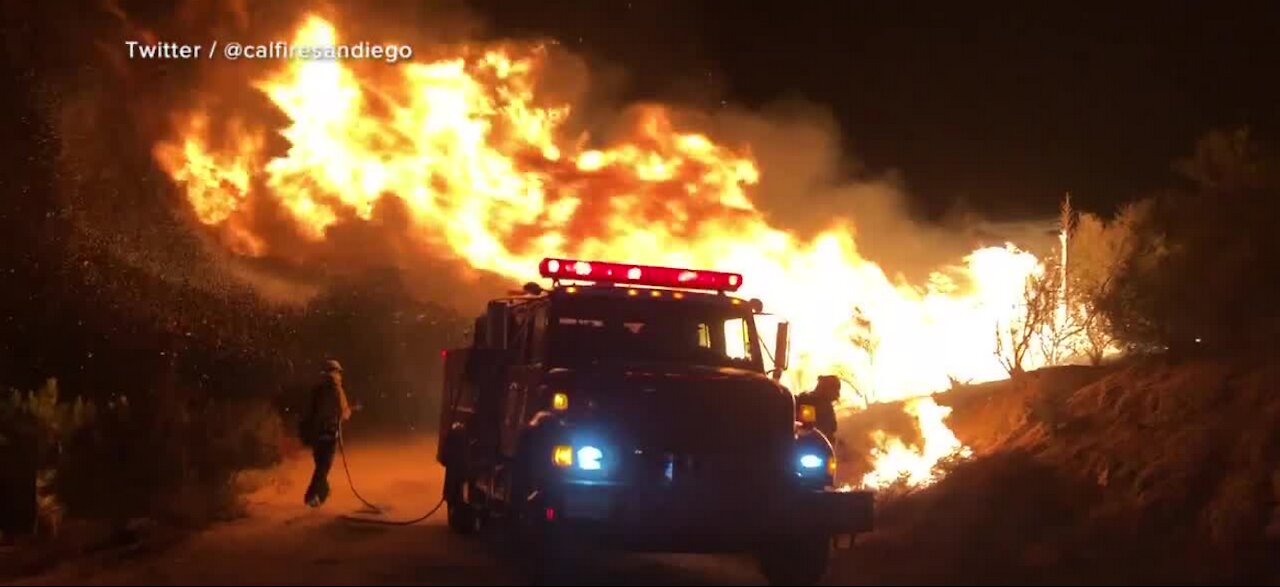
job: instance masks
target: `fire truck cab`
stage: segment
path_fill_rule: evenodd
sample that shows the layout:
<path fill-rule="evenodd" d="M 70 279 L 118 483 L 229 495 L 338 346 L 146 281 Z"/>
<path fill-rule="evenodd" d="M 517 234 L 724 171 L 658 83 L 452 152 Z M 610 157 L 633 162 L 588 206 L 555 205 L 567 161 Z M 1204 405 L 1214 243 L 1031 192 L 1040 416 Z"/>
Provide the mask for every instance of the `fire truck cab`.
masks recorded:
<path fill-rule="evenodd" d="M 590 545 L 636 550 L 754 553 L 772 584 L 815 584 L 826 572 L 833 537 L 853 535 L 871 529 L 872 494 L 833 489 L 836 464 L 830 442 L 810 426 L 797 422 L 794 396 L 777 381 L 787 362 L 787 325 L 777 327 L 772 373 L 768 373 L 755 321 L 763 306 L 731 295 L 743 282 L 739 274 L 563 259 L 545 259 L 540 268 L 552 289 L 530 283 L 521 295 L 492 301 L 477 320 L 470 347 L 446 351 L 444 396 L 437 458 L 446 470 L 445 494 L 450 528 L 465 535 L 489 524 L 510 529 L 543 565 L 564 564 L 563 554 Z"/>

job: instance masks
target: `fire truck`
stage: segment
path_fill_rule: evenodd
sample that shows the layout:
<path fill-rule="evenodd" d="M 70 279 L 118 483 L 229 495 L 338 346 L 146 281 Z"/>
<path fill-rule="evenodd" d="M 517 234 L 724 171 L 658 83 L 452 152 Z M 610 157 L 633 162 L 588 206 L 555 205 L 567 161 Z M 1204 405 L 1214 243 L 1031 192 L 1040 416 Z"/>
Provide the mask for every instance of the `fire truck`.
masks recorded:
<path fill-rule="evenodd" d="M 448 524 L 457 533 L 468 534 L 487 526 L 505 528 L 542 567 L 554 572 L 587 546 L 653 551 L 753 553 L 771 584 L 814 584 L 825 574 L 834 543 L 850 544 L 852 536 L 871 529 L 873 497 L 869 492 L 834 489 L 836 463 L 830 441 L 811 425 L 812 411 L 797 413 L 794 395 L 778 381 L 788 362 L 788 324 L 774 321 L 772 351 L 760 339 L 757 318 L 765 316 L 761 301 L 734 297 L 744 277 L 733 273 L 568 259 L 543 259 L 539 273 L 551 282 L 550 290 L 535 282 L 509 297 L 490 301 L 476 321 L 471 346 L 445 351 L 445 382 L 437 460 L 444 466 Z"/>

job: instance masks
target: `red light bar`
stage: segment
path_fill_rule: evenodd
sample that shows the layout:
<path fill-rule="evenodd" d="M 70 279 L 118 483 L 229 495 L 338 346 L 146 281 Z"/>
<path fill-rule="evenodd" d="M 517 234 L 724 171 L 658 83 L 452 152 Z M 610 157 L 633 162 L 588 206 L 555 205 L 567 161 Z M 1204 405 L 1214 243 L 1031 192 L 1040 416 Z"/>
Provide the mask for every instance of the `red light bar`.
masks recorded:
<path fill-rule="evenodd" d="M 546 258 L 540 264 L 540 272 L 543 277 L 558 279 L 694 289 L 722 291 L 735 291 L 742 285 L 742 275 L 733 273 L 652 266 L 568 259 Z"/>

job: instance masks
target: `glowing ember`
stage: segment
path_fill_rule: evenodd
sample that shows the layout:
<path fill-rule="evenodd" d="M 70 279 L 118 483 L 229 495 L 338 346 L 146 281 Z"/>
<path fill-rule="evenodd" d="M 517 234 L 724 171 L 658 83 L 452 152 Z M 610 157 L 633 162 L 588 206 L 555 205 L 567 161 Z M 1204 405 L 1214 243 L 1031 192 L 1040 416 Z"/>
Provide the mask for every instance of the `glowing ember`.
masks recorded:
<path fill-rule="evenodd" d="M 823 373 L 838 374 L 871 401 L 896 400 L 947 388 L 951 378 L 980 382 L 1005 375 L 994 355 L 993 324 L 1017 312 L 1025 277 L 1040 267 L 1033 255 L 1004 247 L 976 250 L 961 266 L 942 269 L 923 288 L 892 282 L 881 268 L 859 256 L 848 222 L 835 221 L 827 231 L 808 241 L 769 224 L 748 196 L 760 173 L 747 150 L 718 144 L 702 134 L 674 128 L 666 110 L 654 106 L 640 111 L 625 137 L 593 149 L 563 127 L 570 105 L 548 104 L 535 91 L 547 61 L 542 48 L 505 46 L 459 48 L 450 59 L 394 65 L 292 60 L 254 84 L 290 121 L 281 129 L 265 121 L 226 121 L 214 129 L 203 111 L 181 116 L 175 137 L 155 147 L 156 160 L 183 188 L 195 218 L 237 254 L 270 258 L 280 237 L 278 223 L 268 231 L 260 217 L 284 218 L 294 226 L 293 241 L 320 243 L 339 224 L 372 222 L 381 204 L 393 203 L 406 212 L 412 241 L 422 250 L 521 282 L 536 277 L 540 259 L 552 256 L 722 270 L 747 275 L 741 294 L 762 299 L 769 310 L 792 321 L 793 350 L 788 383 L 798 392 Z M 926 439 L 918 453 L 882 437 L 885 476 L 908 470 L 913 481 L 923 481 L 933 460 L 961 449 L 936 404 L 923 399 L 912 404 Z M 296 45 L 323 45 L 339 39 L 333 24 L 309 16 L 297 31 Z M 274 132 L 283 138 L 288 150 L 275 156 L 264 152 L 265 139 Z"/>

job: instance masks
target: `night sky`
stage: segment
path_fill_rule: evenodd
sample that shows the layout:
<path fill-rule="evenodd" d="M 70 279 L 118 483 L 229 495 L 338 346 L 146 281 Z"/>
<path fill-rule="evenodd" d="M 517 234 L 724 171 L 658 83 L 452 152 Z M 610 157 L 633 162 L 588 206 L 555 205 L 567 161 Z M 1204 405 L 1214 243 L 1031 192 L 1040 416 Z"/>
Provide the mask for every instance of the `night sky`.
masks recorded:
<path fill-rule="evenodd" d="M 724 100 L 753 108 L 796 97 L 829 107 L 841 125 L 847 151 L 874 171 L 902 170 L 919 216 L 937 216 L 958 200 L 991 217 L 1016 217 L 1052 213 L 1062 193 L 1069 190 L 1081 206 L 1100 211 L 1175 181 L 1170 162 L 1189 153 L 1197 136 L 1212 128 L 1248 124 L 1261 136 L 1273 139 L 1280 124 L 1280 3 L 1233 4 L 1213 2 L 1113 3 L 1029 3 L 1003 6 L 962 3 L 770 2 L 609 1 L 520 2 L 485 0 L 474 3 L 499 35 L 549 35 L 593 59 L 627 70 L 627 97 L 681 100 L 714 107 Z"/>

